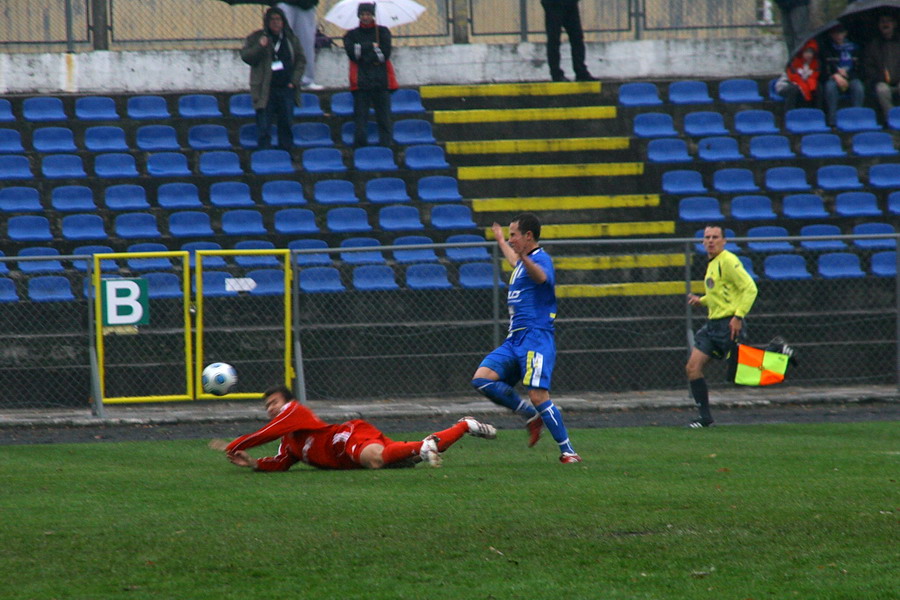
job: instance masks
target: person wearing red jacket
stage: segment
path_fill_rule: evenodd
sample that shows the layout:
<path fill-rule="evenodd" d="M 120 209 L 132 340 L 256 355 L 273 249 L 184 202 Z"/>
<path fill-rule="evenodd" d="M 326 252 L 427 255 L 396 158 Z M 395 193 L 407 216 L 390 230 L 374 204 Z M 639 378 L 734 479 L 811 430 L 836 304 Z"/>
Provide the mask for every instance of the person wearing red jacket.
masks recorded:
<path fill-rule="evenodd" d="M 225 452 L 229 461 L 238 466 L 251 468 L 257 471 L 285 471 L 298 462 L 322 469 L 376 469 L 394 466 L 410 466 L 419 461 L 436 467 L 441 465 L 442 458 L 440 454 L 466 434 L 488 439 L 496 439 L 496 428 L 466 416 L 450 428 L 427 436 L 424 440 L 415 442 L 393 441 L 366 420 L 358 419 L 338 424 L 326 423 L 307 407 L 299 403 L 287 387 L 277 386 L 265 391 L 263 398 L 270 421 L 258 431 L 239 437 L 229 443 L 224 440 L 212 440 L 209 444 L 211 448 Z M 255 459 L 248 454 L 247 450 L 280 438 L 281 443 L 276 456 Z"/>
<path fill-rule="evenodd" d="M 820 72 L 819 49 L 818 43 L 811 39 L 801 49 L 790 62 L 785 72 L 776 83 L 774 90 L 785 98 L 785 111 L 801 106 L 814 107 L 820 108 L 822 104 L 819 89 Z"/>

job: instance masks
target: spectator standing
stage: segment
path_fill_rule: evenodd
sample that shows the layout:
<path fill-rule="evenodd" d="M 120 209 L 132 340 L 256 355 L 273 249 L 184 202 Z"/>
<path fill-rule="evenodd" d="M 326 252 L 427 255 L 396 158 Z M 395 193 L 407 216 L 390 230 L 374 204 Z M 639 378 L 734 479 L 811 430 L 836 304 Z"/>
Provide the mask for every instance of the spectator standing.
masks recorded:
<path fill-rule="evenodd" d="M 255 31 L 246 38 L 240 53 L 242 60 L 250 66 L 250 90 L 252 102 L 256 113 L 256 123 L 259 149 L 270 147 L 270 126 L 273 121 L 277 121 L 278 141 L 279 147 L 289 152 L 293 149 L 293 137 L 291 127 L 294 106 L 299 105 L 301 96 L 301 80 L 306 60 L 299 41 L 286 24 L 285 14 L 278 7 L 272 7 L 265 12 L 263 29 Z"/>
<path fill-rule="evenodd" d="M 821 98 L 819 93 L 820 71 L 820 65 L 818 57 L 818 43 L 814 40 L 809 40 L 791 61 L 786 70 L 775 84 L 775 91 L 785 98 L 785 111 L 790 110 L 799 106 L 817 107 L 821 105 Z"/>
<path fill-rule="evenodd" d="M 350 60 L 349 71 L 350 90 L 353 94 L 355 131 L 354 146 L 359 147 L 367 145 L 367 126 L 370 107 L 374 108 L 378 129 L 380 146 L 390 146 L 392 139 L 392 126 L 390 93 L 398 87 L 390 61 L 391 51 L 391 34 L 387 28 L 376 24 L 375 19 L 376 3 L 360 3 L 358 7 L 359 27 L 347 32 L 343 38 L 345 50 Z"/>
<path fill-rule="evenodd" d="M 569 39 L 573 67 L 576 81 L 596 81 L 597 79 L 590 74 L 585 63 L 586 54 L 583 31 L 579 11 L 578 0 L 540 0 L 545 14 L 545 27 L 547 39 L 547 59 L 552 81 L 557 82 L 568 81 L 560 65 L 560 50 L 562 29 L 564 28 Z"/>
<path fill-rule="evenodd" d="M 315 44 L 317 28 L 316 17 L 316 10 L 319 0 L 283 0 L 276 5 L 283 11 L 291 29 L 298 38 L 307 60 L 301 82 L 302 88 L 313 91 L 321 90 L 325 88 L 315 82 L 316 61 Z"/>
<path fill-rule="evenodd" d="M 873 40 L 866 46 L 864 64 L 866 77 L 878 101 L 885 119 L 893 106 L 893 97 L 900 94 L 900 41 L 896 36 L 897 20 L 893 14 L 881 14 L 878 20 L 878 28 L 880 36 Z"/>
<path fill-rule="evenodd" d="M 856 108 L 862 106 L 864 101 L 864 85 L 860 77 L 861 65 L 859 47 L 853 42 L 847 39 L 847 31 L 843 24 L 838 24 L 830 29 L 820 51 L 821 75 L 828 122 L 830 126 L 835 127 L 836 114 L 841 94 L 849 93 L 851 105 Z"/>
<path fill-rule="evenodd" d="M 775 0 L 781 12 L 782 18 L 783 35 L 787 50 L 789 56 L 805 38 L 809 29 L 809 0 Z"/>

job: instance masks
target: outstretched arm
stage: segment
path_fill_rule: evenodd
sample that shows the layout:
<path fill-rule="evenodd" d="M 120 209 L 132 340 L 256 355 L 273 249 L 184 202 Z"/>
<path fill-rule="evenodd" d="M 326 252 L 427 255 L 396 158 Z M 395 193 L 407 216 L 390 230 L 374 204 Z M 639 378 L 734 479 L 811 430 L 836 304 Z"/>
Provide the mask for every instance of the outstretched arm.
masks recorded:
<path fill-rule="evenodd" d="M 506 259 L 511 266 L 515 267 L 519 260 L 519 256 L 506 241 L 502 226 L 495 221 L 492 226 L 492 231 L 500 249 Z"/>

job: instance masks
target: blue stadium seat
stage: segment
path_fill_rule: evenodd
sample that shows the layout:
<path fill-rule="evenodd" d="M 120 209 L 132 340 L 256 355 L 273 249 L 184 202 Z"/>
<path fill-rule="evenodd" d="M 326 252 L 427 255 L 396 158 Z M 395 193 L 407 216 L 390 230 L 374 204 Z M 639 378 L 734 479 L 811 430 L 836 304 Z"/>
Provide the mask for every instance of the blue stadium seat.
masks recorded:
<path fill-rule="evenodd" d="M 28 159 L 22 155 L 0 155 L 0 180 L 29 179 L 33 177 Z"/>
<path fill-rule="evenodd" d="M 144 96 L 136 96 L 128 98 L 126 109 L 129 118 L 139 120 L 152 120 L 167 119 L 172 116 L 163 97 L 154 95 L 146 95 Z"/>
<path fill-rule="evenodd" d="M 684 118 L 683 128 L 686 134 L 693 137 L 723 136 L 731 134 L 724 124 L 724 118 L 722 114 L 714 111 L 697 111 L 686 114 Z"/>
<path fill-rule="evenodd" d="M 393 269 L 386 265 L 364 265 L 353 268 L 352 281 L 354 289 L 361 291 L 387 291 L 398 290 L 399 287 L 395 279 Z"/>
<path fill-rule="evenodd" d="M 111 246 L 103 245 L 83 245 L 73 249 L 71 254 L 76 255 L 92 256 L 96 254 L 105 254 L 114 252 Z M 100 270 L 103 272 L 113 272 L 118 271 L 119 267 L 116 261 L 112 259 L 104 259 L 100 261 Z M 79 271 L 84 272 L 88 272 L 88 259 L 74 260 L 72 262 L 74 268 Z"/>
<path fill-rule="evenodd" d="M 348 264 L 357 265 L 368 265 L 377 264 L 382 265 L 386 263 L 385 259 L 380 249 L 381 245 L 377 239 L 370 237 L 351 237 L 341 241 L 340 248 L 380 248 L 377 250 L 364 250 L 341 252 L 340 255 L 341 260 Z"/>
<path fill-rule="evenodd" d="M 657 112 L 640 113 L 634 117 L 633 126 L 633 131 L 635 136 L 643 138 L 677 137 L 679 135 L 674 126 L 674 122 L 671 115 L 667 113 Z"/>
<path fill-rule="evenodd" d="M 60 260 L 52 259 L 40 260 L 18 261 L 18 267 L 21 272 L 26 274 L 43 273 L 62 273 L 66 271 Z M 32 247 L 24 248 L 18 252 L 18 257 L 59 257 L 60 253 L 55 247 Z"/>
<path fill-rule="evenodd" d="M 139 175 L 136 164 L 135 157 L 130 154 L 124 153 L 103 153 L 95 156 L 94 163 L 94 171 L 97 176 L 103 178 L 125 178 L 138 177 Z"/>
<path fill-rule="evenodd" d="M 322 180 L 315 183 L 313 190 L 313 197 L 316 202 L 323 204 L 355 204 L 359 202 L 359 198 L 356 195 L 355 188 L 352 181 L 342 180 Z"/>
<path fill-rule="evenodd" d="M 0 153 L 7 154 L 25 153 L 25 150 L 22 144 L 21 135 L 19 131 L 14 129 L 0 129 Z"/>
<path fill-rule="evenodd" d="M 9 100 L 4 98 L 0 98 L 0 122 L 15 122 L 16 119 L 12 111 L 11 104 Z"/>
<path fill-rule="evenodd" d="M 177 298 L 182 298 L 184 293 L 181 279 L 177 274 L 170 272 L 148 272 L 141 276 L 147 281 L 148 295 L 150 299 Z"/>
<path fill-rule="evenodd" d="M 144 186 L 129 184 L 108 186 L 105 191 L 105 205 L 109 210 L 114 211 L 143 210 L 151 208 L 146 198 L 146 192 Z"/>
<path fill-rule="evenodd" d="M 818 187 L 824 190 L 854 190 L 861 189 L 863 186 L 859 179 L 856 167 L 849 165 L 827 165 L 817 169 L 817 181 Z"/>
<path fill-rule="evenodd" d="M 239 236 L 263 236 L 269 234 L 263 223 L 262 214 L 257 210 L 245 209 L 223 211 L 221 218 L 221 229 L 226 235 Z"/>
<path fill-rule="evenodd" d="M 427 247 L 420 248 L 398 249 L 393 251 L 393 255 L 396 262 L 400 264 L 425 263 L 435 263 L 440 261 L 433 248 Z M 429 246 L 435 243 L 430 237 L 422 235 L 408 235 L 398 237 L 393 241 L 392 246 Z"/>
<path fill-rule="evenodd" d="M 336 268 L 323 266 L 321 267 L 311 267 L 300 270 L 299 279 L 299 286 L 302 291 L 306 293 L 336 293 L 345 291 L 346 289 L 341 281 L 340 274 Z"/>
<path fill-rule="evenodd" d="M 328 124 L 320 122 L 302 122 L 294 125 L 292 129 L 295 147 L 303 148 L 324 147 L 330 147 L 334 146 L 334 142 L 331 136 L 331 131 Z M 254 142 L 256 141 L 254 136 Z"/>
<path fill-rule="evenodd" d="M 453 285 L 449 282 L 447 271 L 445 266 L 441 264 L 429 264 L 414 264 L 407 267 L 406 274 L 406 286 L 411 289 L 416 290 L 429 290 L 452 289 Z"/>
<path fill-rule="evenodd" d="M 266 149 L 254 151 L 251 155 L 251 171 L 256 174 L 262 175 L 277 174 L 290 174 L 294 173 L 294 168 L 291 161 L 291 156 L 287 151 L 280 149 Z"/>
<path fill-rule="evenodd" d="M 7 274 L 11 271 L 10 270 L 8 266 L 8 263 L 4 261 L 0 261 L 0 274 Z M 5 253 L 1 250 L 0 251 L 0 258 L 1 258 L 5 257 Z"/>
<path fill-rule="evenodd" d="M 296 259 L 297 263 L 300 267 L 319 266 L 327 266 L 332 264 L 332 259 L 328 253 L 311 253 L 296 253 Z M 301 239 L 297 240 L 293 240 L 288 243 L 288 248 L 292 250 L 303 250 L 324 249 L 328 247 L 325 241 L 317 239 Z"/>
<path fill-rule="evenodd" d="M 255 117 L 255 110 L 252 104 L 252 99 L 249 93 L 238 93 L 232 95 L 229 99 L 229 112 L 231 116 L 241 118 L 251 118 Z"/>
<path fill-rule="evenodd" d="M 880 188 L 900 188 L 900 164 L 892 163 L 876 164 L 871 166 L 869 172 L 869 182 L 873 187 Z"/>
<path fill-rule="evenodd" d="M 216 242 L 206 241 L 187 242 L 181 246 L 181 250 L 189 252 L 188 262 L 191 268 L 194 268 L 196 264 L 196 251 L 201 250 L 221 250 L 222 246 Z M 222 268 L 226 267 L 226 260 L 221 256 L 206 255 L 203 259 L 203 264 L 204 268 Z"/>
<path fill-rule="evenodd" d="M 855 254 L 846 252 L 821 254 L 818 258 L 818 273 L 822 278 L 827 279 L 862 278 L 867 275 L 861 270 L 859 257 Z"/>
<path fill-rule="evenodd" d="M 54 188 L 51 193 L 51 204 L 54 209 L 63 212 L 88 212 L 96 210 L 96 206 L 91 188 L 79 185 L 68 185 Z"/>
<path fill-rule="evenodd" d="M 42 212 L 44 209 L 40 201 L 40 195 L 37 189 L 32 187 L 18 186 L 6 187 L 0 190 L 0 212 L 12 213 L 33 212 Z"/>
<path fill-rule="evenodd" d="M 870 261 L 870 270 L 873 275 L 881 277 L 885 277 L 896 278 L 897 274 L 897 255 L 896 251 L 885 251 L 872 254 Z"/>
<path fill-rule="evenodd" d="M 420 177 L 417 183 L 417 194 L 419 199 L 424 202 L 452 202 L 461 201 L 463 198 L 458 189 L 458 182 L 455 177 L 442 175 Z"/>
<path fill-rule="evenodd" d="M 255 123 L 249 123 L 241 126 L 239 130 L 239 136 L 238 141 L 241 147 L 249 149 L 254 149 L 258 148 L 258 142 L 257 129 Z M 275 125 L 270 126 L 270 133 L 269 142 L 271 147 L 277 146 L 277 131 Z"/>
<path fill-rule="evenodd" d="M 85 121 L 105 121 L 118 120 L 120 117 L 115 106 L 115 102 L 112 98 L 103 96 L 89 96 L 76 99 L 75 104 L 75 114 L 78 119 Z"/>
<path fill-rule="evenodd" d="M 688 152 L 687 144 L 684 140 L 677 138 L 658 138 L 649 140 L 647 147 L 647 157 L 649 161 L 660 163 L 669 163 L 692 162 L 693 159 Z"/>
<path fill-rule="evenodd" d="M 749 241 L 746 247 L 755 252 L 762 252 L 766 253 L 775 252 L 793 252 L 796 248 L 788 241 Z M 746 233 L 746 237 L 751 238 L 778 237 L 788 237 L 789 235 L 785 227 L 777 226 L 759 226 L 750 228 Z"/>
<path fill-rule="evenodd" d="M 446 161 L 443 148 L 436 145 L 414 145 L 406 148 L 405 155 L 405 163 L 408 168 L 415 170 L 423 170 L 446 169 L 451 165 Z"/>
<path fill-rule="evenodd" d="M 254 281 L 256 285 L 249 293 L 253 296 L 268 295 L 284 296 L 284 286 L 285 271 L 282 269 L 255 269 L 246 273 L 246 276 Z"/>
<path fill-rule="evenodd" d="M 748 135 L 780 134 L 780 130 L 775 122 L 774 114 L 771 111 L 759 109 L 753 109 L 736 112 L 734 119 L 734 128 L 737 133 Z"/>
<path fill-rule="evenodd" d="M 407 192 L 406 183 L 403 179 L 396 177 L 383 177 L 372 179 L 366 182 L 365 192 L 366 199 L 370 202 L 379 204 L 409 202 L 411 199 Z"/>
<path fill-rule="evenodd" d="M 63 217 L 61 224 L 62 237 L 67 240 L 80 241 L 88 241 L 107 240 L 109 237 L 105 229 L 103 219 L 97 214 L 75 214 Z"/>
<path fill-rule="evenodd" d="M 28 280 L 28 298 L 34 302 L 45 302 L 74 301 L 75 299 L 70 282 L 65 276 L 57 275 L 41 276 L 33 277 Z"/>
<path fill-rule="evenodd" d="M 749 79 L 734 78 L 721 81 L 718 88 L 719 99 L 724 102 L 729 103 L 748 103 L 761 102 L 765 99 L 760 95 L 758 85 L 756 81 Z"/>
<path fill-rule="evenodd" d="M 827 133 L 831 131 L 826 122 L 824 112 L 820 109 L 814 108 L 796 108 L 787 111 L 785 115 L 785 129 L 791 133 L 797 134 L 820 133 Z"/>
<path fill-rule="evenodd" d="M 304 151 L 302 155 L 302 161 L 303 169 L 310 173 L 345 172 L 347 168 L 343 161 L 342 153 L 337 148 L 311 148 Z"/>
<path fill-rule="evenodd" d="M 822 198 L 814 194 L 792 194 L 784 197 L 782 201 L 782 213 L 785 217 L 795 219 L 816 219 L 827 218 L 832 216 L 824 207 Z"/>
<path fill-rule="evenodd" d="M 680 199 L 678 209 L 679 220 L 686 221 L 700 221 L 707 222 L 724 220 L 718 201 L 715 198 L 702 196 L 691 196 Z"/>
<path fill-rule="evenodd" d="M 468 206 L 459 204 L 440 204 L 432 207 L 430 218 L 432 227 L 439 230 L 470 229 L 477 227 L 477 224 L 473 221 L 472 210 Z"/>
<path fill-rule="evenodd" d="M 873 156 L 892 156 L 900 153 L 894 146 L 893 139 L 890 133 L 880 131 L 878 132 L 863 132 L 855 134 L 852 139 L 852 150 L 855 155 L 868 157 Z"/>
<path fill-rule="evenodd" d="M 186 177 L 192 175 L 185 155 L 179 152 L 157 152 L 147 156 L 147 171 L 149 175 L 156 177 Z"/>
<path fill-rule="evenodd" d="M 70 119 L 64 110 L 63 104 L 60 98 L 47 96 L 49 97 L 35 97 L 25 99 L 23 103 L 23 115 L 26 121 L 39 122 L 64 121 Z"/>
<path fill-rule="evenodd" d="M 873 222 L 856 224 L 851 231 L 855 235 L 866 235 L 895 234 L 894 226 L 888 223 Z M 864 250 L 891 250 L 896 249 L 896 239 L 886 238 L 881 239 L 854 239 L 853 245 Z"/>
<path fill-rule="evenodd" d="M 713 182 L 713 187 L 718 191 L 722 193 L 734 193 L 755 192 L 760 190 L 755 182 L 753 173 L 750 169 L 740 168 L 725 168 L 714 171 Z"/>
<path fill-rule="evenodd" d="M 209 193 L 211 205 L 223 208 L 231 208 L 251 207 L 256 206 L 252 198 L 249 185 L 243 182 L 228 181 L 214 183 L 210 186 Z"/>
<path fill-rule="evenodd" d="M 196 211 L 180 211 L 169 214 L 169 232 L 172 237 L 207 237 L 215 235 L 210 224 L 210 217 L 206 212 Z"/>
<path fill-rule="evenodd" d="M 370 171 L 374 172 L 387 171 L 396 171 L 398 167 L 394 159 L 393 151 L 389 148 L 381 146 L 368 146 L 354 149 L 353 159 L 354 167 L 360 171 Z"/>
<path fill-rule="evenodd" d="M 242 267 L 249 268 L 278 268 L 282 266 L 281 258 L 274 255 L 266 255 L 239 255 L 234 257 L 235 263 Z M 267 240 L 243 240 L 234 245 L 234 250 L 275 250 L 275 244 Z"/>
<path fill-rule="evenodd" d="M 760 195 L 740 195 L 733 198 L 731 202 L 731 214 L 732 218 L 743 221 L 752 220 L 772 220 L 777 219 L 777 215 L 773 212 L 771 199 L 769 197 Z"/>
<path fill-rule="evenodd" d="M 783 192 L 804 191 L 811 189 L 811 185 L 807 182 L 805 171 L 799 167 L 773 167 L 766 170 L 765 175 L 765 184 L 767 189 L 771 191 Z"/>
<path fill-rule="evenodd" d="M 344 145 L 349 146 L 354 146 L 355 126 L 355 122 L 349 121 L 343 124 L 341 128 L 341 140 Z M 380 140 L 376 121 L 367 121 L 366 128 L 366 140 L 368 145 L 378 145 Z"/>
<path fill-rule="evenodd" d="M 335 115 L 343 117 L 349 117 L 353 115 L 353 100 L 351 92 L 339 92 L 331 94 L 331 112 Z"/>
<path fill-rule="evenodd" d="M 18 302 L 20 299 L 17 292 L 15 282 L 7 277 L 0 277 L 0 303 L 7 303 Z"/>
<path fill-rule="evenodd" d="M 459 282 L 461 287 L 468 289 L 490 289 L 494 287 L 495 282 L 494 267 L 491 263 L 478 262 L 476 263 L 469 263 L 461 265 L 459 271 Z M 498 278 L 497 282 L 502 288 L 502 280 Z"/>
<path fill-rule="evenodd" d="M 83 178 L 87 177 L 87 173 L 85 172 L 81 157 L 74 154 L 60 154 L 56 155 L 48 155 L 43 157 L 41 163 L 41 171 L 44 177 L 51 179 L 66 179 Z M 0 161 L 4 158 L 13 158 L 11 157 L 0 157 Z"/>
<path fill-rule="evenodd" d="M 221 297 L 238 296 L 237 290 L 231 289 L 227 286 L 226 281 L 234 277 L 226 271 L 208 270 L 204 270 L 202 274 L 202 283 L 203 289 L 202 293 L 204 297 Z"/>
<path fill-rule="evenodd" d="M 370 232 L 372 228 L 368 221 L 368 217 L 364 209 L 356 207 L 342 207 L 330 209 L 326 215 L 326 224 L 329 231 L 337 233 L 351 233 Z"/>
<path fill-rule="evenodd" d="M 623 106 L 657 106 L 664 103 L 660 98 L 656 84 L 649 82 L 635 82 L 633 83 L 625 83 L 619 86 L 618 93 L 618 103 Z"/>
<path fill-rule="evenodd" d="M 179 98 L 178 105 L 179 116 L 186 118 L 218 118 L 222 116 L 216 97 L 208 94 L 187 94 Z"/>
<path fill-rule="evenodd" d="M 829 252 L 846 250 L 847 246 L 845 242 L 839 239 L 820 240 L 810 239 L 801 239 L 800 246 L 806 250 L 816 252 Z M 842 233 L 840 229 L 837 225 L 827 224 L 814 224 L 801 227 L 800 234 L 801 238 L 805 238 L 831 236 L 838 236 Z"/>
<path fill-rule="evenodd" d="M 889 194 L 887 201 L 887 210 L 888 214 L 893 215 L 900 215 L 900 192 L 893 192 Z"/>
<path fill-rule="evenodd" d="M 465 262 L 490 261 L 490 255 L 486 247 L 482 246 L 463 247 L 448 247 L 446 250 L 446 255 L 448 259 L 454 262 Z M 445 242 L 449 244 L 462 243 L 485 243 L 484 237 L 474 234 L 457 234 L 448 237 Z"/>
<path fill-rule="evenodd" d="M 424 113 L 425 111 L 420 94 L 417 90 L 411 89 L 398 89 L 391 94 L 391 110 L 392 114 L 415 114 Z"/>
<path fill-rule="evenodd" d="M 198 187 L 192 183 L 166 183 L 159 186 L 157 190 L 157 204 L 162 208 L 168 210 L 174 210 L 202 208 L 202 202 L 200 201 Z"/>
<path fill-rule="evenodd" d="M 393 137 L 395 142 L 400 145 L 423 144 L 432 144 L 436 142 L 432 129 L 431 123 L 423 119 L 403 119 L 395 122 L 393 128 Z"/>
<path fill-rule="evenodd" d="M 228 137 L 228 132 L 224 126 L 215 124 L 203 124 L 190 127 L 188 134 L 188 144 L 192 149 L 199 150 L 227 150 L 231 149 L 232 145 Z"/>
<path fill-rule="evenodd" d="M 380 228 L 385 231 L 417 231 L 424 230 L 424 225 L 421 221 L 418 210 L 415 207 L 407 205 L 390 205 L 380 208 L 378 218 Z"/>
<path fill-rule="evenodd" d="M 271 206 L 292 206 L 303 205 L 307 203 L 302 186 L 298 181 L 290 180 L 275 180 L 265 182 L 262 187 L 261 196 L 263 204 Z"/>
<path fill-rule="evenodd" d="M 234 152 L 228 151 L 211 151 L 200 154 L 199 168 L 200 174 L 211 176 L 238 176 L 244 174 L 238 155 Z"/>
<path fill-rule="evenodd" d="M 668 88 L 669 101 L 675 104 L 711 104 L 713 101 L 709 94 L 708 87 L 705 81 L 691 80 L 671 82 Z"/>
<path fill-rule="evenodd" d="M 166 125 L 146 125 L 138 128 L 136 135 L 136 144 L 139 149 L 152 152 L 159 151 L 176 151 L 180 150 L 180 145 L 177 139 L 176 131 L 173 127 Z"/>
<path fill-rule="evenodd" d="M 751 257 L 741 255 L 737 257 L 741 262 L 744 269 L 751 277 L 755 281 L 759 279 L 759 276 L 755 272 L 753 263 Z"/>
<path fill-rule="evenodd" d="M 802 155 L 811 158 L 823 158 L 842 157 L 846 156 L 840 137 L 831 133 L 817 133 L 804 135 L 801 139 L 800 150 Z"/>
<path fill-rule="evenodd" d="M 839 131 L 848 132 L 877 131 L 883 129 L 877 120 L 875 110 L 867 107 L 849 107 L 838 109 L 836 117 L 836 127 Z"/>
<path fill-rule="evenodd" d="M 729 136 L 714 136 L 701 139 L 698 143 L 698 157 L 703 160 L 712 162 L 719 161 L 733 161 L 742 160 L 746 157 L 740 152 L 736 139 Z"/>
<path fill-rule="evenodd" d="M 125 213 L 117 216 L 114 221 L 114 229 L 118 237 L 125 239 L 154 239 L 162 237 L 157 224 L 156 218 L 153 214 L 141 212 L 135 213 Z"/>
<path fill-rule="evenodd" d="M 45 216 L 29 215 L 11 216 L 7 221 L 7 237 L 11 240 L 15 241 L 38 242 L 49 242 L 53 240 L 53 236 L 50 230 L 49 220 Z"/>
<path fill-rule="evenodd" d="M 85 131 L 84 138 L 84 144 L 86 149 L 95 152 L 120 152 L 130 150 L 126 140 L 124 130 L 118 126 L 94 126 L 89 128 Z"/>
<path fill-rule="evenodd" d="M 301 208 L 286 208 L 277 211 L 274 216 L 274 230 L 280 234 L 289 235 L 303 235 L 319 233 L 319 229 L 316 223 L 315 216 L 312 210 Z"/>
<path fill-rule="evenodd" d="M 702 176 L 699 171 L 691 170 L 671 170 L 663 173 L 662 188 L 666 193 L 682 195 L 689 194 L 701 194 L 707 192 L 707 189 L 703 183 Z"/>
<path fill-rule="evenodd" d="M 35 129 L 32 136 L 32 145 L 36 151 L 46 153 L 59 153 L 74 152 L 78 150 L 74 140 L 74 135 L 71 129 L 64 127 L 55 126 L 53 127 L 43 127 Z"/>
<path fill-rule="evenodd" d="M 129 269 L 139 272 L 158 270 L 171 270 L 172 266 L 171 259 L 164 257 L 148 257 L 144 258 L 126 258 L 126 263 Z M 155 242 L 142 242 L 129 245 L 126 250 L 128 253 L 164 252 L 169 250 L 164 244 Z"/>
<path fill-rule="evenodd" d="M 887 119 L 887 124 L 890 129 L 895 130 L 900 130 L 900 107 L 893 107 L 889 112 Z"/>
<path fill-rule="evenodd" d="M 812 279 L 812 275 L 809 272 L 804 257 L 796 254 L 776 254 L 765 258 L 764 263 L 764 271 L 766 278 L 774 280 L 805 280 Z"/>
<path fill-rule="evenodd" d="M 324 113 L 321 107 L 319 98 L 317 95 L 310 93 L 302 93 L 300 105 L 294 107 L 293 112 L 294 116 L 299 118 L 320 117 L 324 115 Z"/>
<path fill-rule="evenodd" d="M 780 135 L 758 135 L 750 138 L 750 146 L 749 150 L 750 156 L 759 160 L 776 160 L 791 159 L 797 157 L 790 145 L 790 142 L 786 136 Z"/>

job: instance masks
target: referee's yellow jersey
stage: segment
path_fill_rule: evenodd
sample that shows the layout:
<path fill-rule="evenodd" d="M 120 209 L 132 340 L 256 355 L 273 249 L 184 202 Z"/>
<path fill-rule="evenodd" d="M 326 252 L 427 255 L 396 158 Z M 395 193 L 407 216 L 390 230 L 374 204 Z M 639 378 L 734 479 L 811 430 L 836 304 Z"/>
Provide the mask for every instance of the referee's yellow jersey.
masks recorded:
<path fill-rule="evenodd" d="M 748 314 L 757 296 L 757 287 L 751 276 L 747 273 L 738 257 L 728 250 L 724 250 L 715 257 L 709 261 L 704 282 L 706 293 L 700 300 L 701 304 L 708 308 L 708 319 L 716 319 L 734 316 L 743 317 Z"/>

